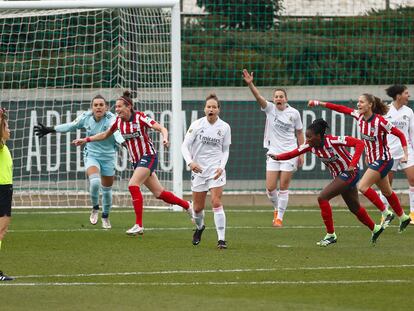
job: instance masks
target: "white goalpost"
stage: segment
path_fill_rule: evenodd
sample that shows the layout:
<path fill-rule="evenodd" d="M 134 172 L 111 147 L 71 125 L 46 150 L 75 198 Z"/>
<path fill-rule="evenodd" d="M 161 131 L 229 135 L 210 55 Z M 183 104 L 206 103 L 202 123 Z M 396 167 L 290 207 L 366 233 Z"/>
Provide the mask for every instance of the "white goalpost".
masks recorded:
<path fill-rule="evenodd" d="M 165 150 L 157 133 L 151 133 L 159 154 L 158 176 L 162 184 L 177 195 L 182 197 L 182 178 L 183 162 L 180 149 L 183 133 L 181 99 L 181 45 L 179 0 L 123 0 L 119 1 L 95 0 L 79 0 L 75 1 L 0 1 L 0 106 L 7 109 L 12 136 L 8 144 L 12 153 L 14 164 L 14 205 L 36 207 L 80 206 L 89 207 L 88 185 L 80 149 L 70 144 L 72 140 L 85 134 L 80 131 L 69 133 L 56 133 L 40 139 L 34 135 L 33 126 L 40 122 L 47 126 L 52 126 L 73 121 L 77 115 L 90 108 L 91 99 L 99 94 L 105 97 L 112 105 L 126 88 L 136 94 L 134 100 L 137 109 L 146 113 L 169 129 L 171 146 Z M 114 206 L 131 206 L 127 183 L 132 173 L 125 149 L 121 148 L 118 153 L 116 177 L 114 184 Z M 156 199 L 144 188 L 145 207 L 155 206 L 166 207 L 163 203 Z"/>

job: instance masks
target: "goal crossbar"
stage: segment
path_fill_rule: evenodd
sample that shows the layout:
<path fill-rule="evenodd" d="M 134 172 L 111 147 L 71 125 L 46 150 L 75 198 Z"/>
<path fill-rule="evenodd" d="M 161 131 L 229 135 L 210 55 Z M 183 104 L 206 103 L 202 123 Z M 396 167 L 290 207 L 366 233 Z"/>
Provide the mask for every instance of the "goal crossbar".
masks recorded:
<path fill-rule="evenodd" d="M 170 125 L 171 155 L 173 182 L 172 188 L 175 194 L 181 197 L 183 192 L 182 186 L 183 162 L 181 155 L 181 144 L 183 134 L 181 94 L 181 39 L 180 0 L 123 0 L 119 1 L 107 0 L 95 0 L 55 1 L 0 1 L 0 11 L 13 10 L 39 10 L 78 9 L 112 9 L 116 8 L 120 9 L 141 8 L 162 8 L 171 9 L 171 32 L 170 36 L 171 42 L 171 83 L 172 121 Z"/>
<path fill-rule="evenodd" d="M 78 0 L 74 1 L 0 1 L 0 9 L 81 9 L 104 8 L 140 8 L 144 7 L 151 8 L 173 7 L 179 5 L 179 0 L 124 0 L 120 1 L 104 0 Z"/>

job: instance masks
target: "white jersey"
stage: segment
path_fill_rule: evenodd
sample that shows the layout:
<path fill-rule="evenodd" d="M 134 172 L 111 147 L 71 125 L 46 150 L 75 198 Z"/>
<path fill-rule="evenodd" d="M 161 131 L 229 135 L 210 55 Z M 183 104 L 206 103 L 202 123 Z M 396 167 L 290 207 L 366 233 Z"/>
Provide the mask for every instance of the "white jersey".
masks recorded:
<path fill-rule="evenodd" d="M 414 113 L 412 109 L 404 105 L 399 109 L 397 110 L 393 104 L 390 104 L 388 113 L 384 117 L 387 121 L 391 123 L 401 131 L 403 132 L 406 138 L 407 142 L 408 154 L 413 153 L 414 139 Z M 388 145 L 390 149 L 391 154 L 393 158 L 398 159 L 402 158 L 404 154 L 399 138 L 393 135 L 388 135 Z"/>
<path fill-rule="evenodd" d="M 223 149 L 231 144 L 231 130 L 229 124 L 218 118 L 214 124 L 210 124 L 207 119 L 207 117 L 203 117 L 193 122 L 187 132 L 185 136 L 183 145 L 190 146 L 189 150 L 193 161 L 199 164 L 203 171 L 200 176 L 207 178 L 214 177 L 216 171 L 221 165 L 224 155 Z"/>
<path fill-rule="evenodd" d="M 264 148 L 267 148 L 269 153 L 276 154 L 287 152 L 292 150 L 298 147 L 296 135 L 296 130 L 301 130 L 303 127 L 299 111 L 289 105 L 282 111 L 276 108 L 274 103 L 267 101 L 267 107 L 260 109 L 266 113 L 266 124 L 264 134 L 264 140 L 263 144 Z"/>

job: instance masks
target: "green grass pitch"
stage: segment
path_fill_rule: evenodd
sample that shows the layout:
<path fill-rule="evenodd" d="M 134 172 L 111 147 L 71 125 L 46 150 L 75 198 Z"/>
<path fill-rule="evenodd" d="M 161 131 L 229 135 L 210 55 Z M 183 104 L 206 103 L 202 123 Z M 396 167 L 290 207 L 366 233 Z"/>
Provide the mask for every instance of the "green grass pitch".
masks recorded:
<path fill-rule="evenodd" d="M 127 237 L 124 232 L 135 223 L 132 209 L 115 209 L 111 215 L 113 230 L 105 231 L 100 228 L 100 222 L 95 226 L 89 225 L 89 209 L 32 210 L 14 210 L 11 227 L 3 242 L 3 247 L 0 253 L 0 269 L 17 279 L 0 283 L 0 310 L 307 310 L 410 310 L 414 303 L 414 226 L 410 225 L 403 234 L 397 233 L 398 219 L 381 235 L 375 248 L 369 244 L 371 233 L 343 208 L 334 208 L 334 214 L 338 243 L 325 248 L 316 246 L 316 242 L 324 236 L 324 227 L 317 207 L 311 208 L 289 207 L 285 217 L 285 225 L 282 229 L 271 228 L 272 212 L 270 207 L 246 208 L 226 208 L 228 250 L 218 250 L 212 214 L 209 208 L 205 218 L 207 227 L 199 246 L 191 245 L 193 227 L 185 213 L 146 210 L 144 214 L 145 234 L 141 237 Z M 372 210 L 368 212 L 379 222 L 379 213 Z"/>

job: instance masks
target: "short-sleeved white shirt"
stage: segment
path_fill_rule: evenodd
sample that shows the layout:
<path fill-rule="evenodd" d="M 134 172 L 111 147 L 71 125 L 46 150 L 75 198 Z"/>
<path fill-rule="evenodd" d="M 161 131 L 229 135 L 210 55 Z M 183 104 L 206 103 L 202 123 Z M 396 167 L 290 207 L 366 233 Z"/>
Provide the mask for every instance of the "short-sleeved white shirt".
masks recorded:
<path fill-rule="evenodd" d="M 390 104 L 388 113 L 383 117 L 401 131 L 403 132 L 406 138 L 408 151 L 409 154 L 413 152 L 414 140 L 414 113 L 412 109 L 404 105 L 399 109 L 397 110 L 393 104 Z M 388 145 L 390 149 L 391 154 L 393 158 L 398 159 L 402 158 L 404 154 L 399 138 L 393 135 L 388 135 Z"/>
<path fill-rule="evenodd" d="M 210 124 L 205 116 L 193 122 L 185 135 L 185 139 L 191 143 L 190 151 L 193 161 L 199 164 L 203 171 L 201 177 L 209 178 L 210 177 L 214 177 L 216 171 L 220 166 L 223 156 L 223 147 L 231 145 L 231 129 L 229 124 L 219 118 L 217 120 L 214 124 Z"/>
<path fill-rule="evenodd" d="M 303 127 L 299 111 L 289 105 L 282 111 L 276 108 L 274 103 L 267 101 L 267 107 L 260 109 L 266 113 L 266 124 L 264 134 L 264 139 L 263 144 L 264 148 L 267 148 L 269 153 L 277 154 L 290 151 L 298 147 L 297 139 L 295 134 L 296 130 L 301 130 Z"/>

